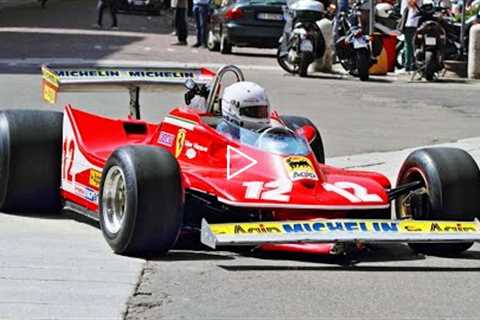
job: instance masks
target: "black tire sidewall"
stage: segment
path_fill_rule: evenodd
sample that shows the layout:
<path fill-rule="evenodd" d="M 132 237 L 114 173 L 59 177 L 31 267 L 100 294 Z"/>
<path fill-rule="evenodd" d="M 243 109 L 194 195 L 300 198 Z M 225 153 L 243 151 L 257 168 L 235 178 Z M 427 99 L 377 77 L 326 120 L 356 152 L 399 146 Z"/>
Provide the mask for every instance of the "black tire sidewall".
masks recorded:
<path fill-rule="evenodd" d="M 126 250 L 126 246 L 130 243 L 131 238 L 135 229 L 135 225 L 137 214 L 138 191 L 137 182 L 134 166 L 128 154 L 123 148 L 114 152 L 107 162 L 103 170 L 100 188 L 99 201 L 100 224 L 104 235 L 112 248 L 116 252 L 123 252 Z M 127 203 L 124 223 L 116 235 L 110 233 L 105 226 L 105 219 L 102 206 L 103 200 L 104 179 L 110 169 L 115 166 L 118 166 L 122 171 L 125 178 Z"/>

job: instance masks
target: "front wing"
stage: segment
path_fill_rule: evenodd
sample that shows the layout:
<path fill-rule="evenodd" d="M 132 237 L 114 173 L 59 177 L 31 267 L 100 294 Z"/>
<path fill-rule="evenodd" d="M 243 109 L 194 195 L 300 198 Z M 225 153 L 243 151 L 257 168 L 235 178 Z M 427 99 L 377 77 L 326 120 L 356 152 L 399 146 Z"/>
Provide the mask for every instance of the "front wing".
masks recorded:
<path fill-rule="evenodd" d="M 472 222 L 442 221 L 392 220 L 354 220 L 346 219 L 326 220 L 261 222 L 250 223 L 208 224 L 206 220 L 202 220 L 201 235 L 201 242 L 210 247 L 234 245 L 259 245 L 269 243 L 324 243 L 347 242 L 382 243 L 397 242 L 412 242 L 416 243 L 425 242 L 480 242 L 480 222 L 476 220 Z"/>

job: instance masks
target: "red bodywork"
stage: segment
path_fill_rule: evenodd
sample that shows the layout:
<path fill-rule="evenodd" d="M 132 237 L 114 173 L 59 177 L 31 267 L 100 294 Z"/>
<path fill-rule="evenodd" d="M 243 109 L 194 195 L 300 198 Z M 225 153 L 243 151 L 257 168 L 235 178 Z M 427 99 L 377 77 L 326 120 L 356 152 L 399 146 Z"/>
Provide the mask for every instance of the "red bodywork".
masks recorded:
<path fill-rule="evenodd" d="M 186 107 L 173 109 L 160 125 L 138 120 L 118 120 L 87 113 L 67 105 L 64 120 L 64 140 L 62 174 L 62 192 L 64 199 L 98 215 L 98 196 L 101 171 L 109 156 L 117 148 L 130 144 L 145 144 L 158 146 L 171 152 L 179 162 L 186 194 L 193 192 L 216 200 L 218 204 L 231 210 L 246 210 L 268 215 L 275 220 L 298 220 L 318 218 L 377 218 L 390 212 L 390 201 L 386 190 L 390 188 L 389 179 L 377 173 L 339 169 L 318 163 L 312 153 L 304 157 L 294 157 L 292 167 L 286 162 L 289 157 L 266 152 L 224 136 L 204 120 L 212 119 L 212 115 L 203 113 L 197 109 Z M 329 253 L 332 245 L 319 244 L 265 245 L 266 250 L 281 250 L 314 253 Z M 311 174 L 308 178 L 292 178 L 292 171 Z"/>

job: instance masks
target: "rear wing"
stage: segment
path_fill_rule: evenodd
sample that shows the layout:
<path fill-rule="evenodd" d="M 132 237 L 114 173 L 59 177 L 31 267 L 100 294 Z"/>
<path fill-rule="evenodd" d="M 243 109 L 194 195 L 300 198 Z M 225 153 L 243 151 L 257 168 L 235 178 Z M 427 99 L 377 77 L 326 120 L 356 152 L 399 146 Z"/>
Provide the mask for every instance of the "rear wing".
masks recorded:
<path fill-rule="evenodd" d="M 480 224 L 478 220 L 471 222 L 443 221 L 386 220 L 363 220 L 338 219 L 334 220 L 284 221 L 249 223 L 209 224 L 203 219 L 201 229 L 201 242 L 210 247 L 234 245 L 259 245 L 269 243 L 325 243 L 348 242 L 382 243 L 397 242 L 480 242 Z"/>
<path fill-rule="evenodd" d="M 165 67 L 150 67 L 146 68 L 130 67 L 88 66 L 42 65 L 42 95 L 44 100 L 49 103 L 55 103 L 59 92 L 104 91 L 117 91 L 128 90 L 130 94 L 130 117 L 140 119 L 139 93 L 141 88 L 151 91 L 155 91 L 165 89 L 165 86 L 179 85 L 183 85 L 187 79 L 191 79 L 200 84 L 208 84 L 215 78 L 215 72 L 205 68 Z"/>

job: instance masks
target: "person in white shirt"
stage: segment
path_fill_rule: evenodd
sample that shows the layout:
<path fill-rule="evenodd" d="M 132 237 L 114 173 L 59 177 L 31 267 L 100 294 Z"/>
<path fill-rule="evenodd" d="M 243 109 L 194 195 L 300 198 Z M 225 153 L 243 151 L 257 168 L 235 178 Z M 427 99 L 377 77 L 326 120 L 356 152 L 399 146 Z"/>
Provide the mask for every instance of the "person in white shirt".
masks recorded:
<path fill-rule="evenodd" d="M 418 14 L 419 9 L 422 4 L 422 0 L 402 0 L 402 13 L 406 14 L 404 27 L 403 31 L 405 39 L 405 71 L 415 71 L 414 52 L 414 37 L 419 23 L 420 17 Z"/>

